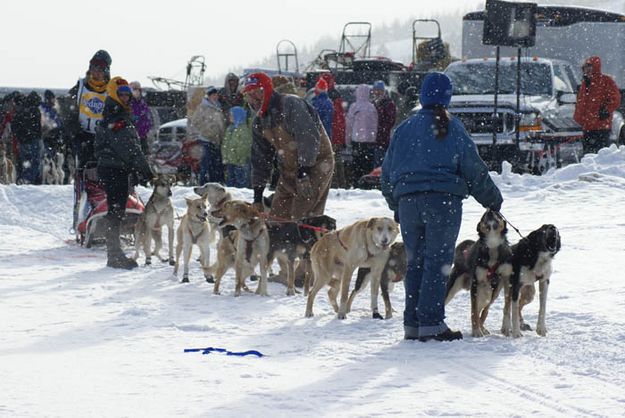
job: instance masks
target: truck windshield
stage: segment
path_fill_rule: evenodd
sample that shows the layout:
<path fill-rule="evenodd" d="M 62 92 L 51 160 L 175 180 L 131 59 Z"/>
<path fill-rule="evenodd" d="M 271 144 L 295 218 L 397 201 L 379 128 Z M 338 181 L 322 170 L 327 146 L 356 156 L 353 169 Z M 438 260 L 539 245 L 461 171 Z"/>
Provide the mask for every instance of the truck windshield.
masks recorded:
<path fill-rule="evenodd" d="M 482 63 L 464 63 L 456 65 L 451 65 L 445 72 L 453 82 L 453 95 L 471 95 L 494 94 L 495 82 L 495 67 L 494 62 L 486 62 Z M 549 65 L 541 63 L 521 63 L 521 93 L 527 95 L 552 96 L 551 70 Z M 499 94 L 514 94 L 516 90 L 516 64 L 500 63 L 499 82 Z"/>

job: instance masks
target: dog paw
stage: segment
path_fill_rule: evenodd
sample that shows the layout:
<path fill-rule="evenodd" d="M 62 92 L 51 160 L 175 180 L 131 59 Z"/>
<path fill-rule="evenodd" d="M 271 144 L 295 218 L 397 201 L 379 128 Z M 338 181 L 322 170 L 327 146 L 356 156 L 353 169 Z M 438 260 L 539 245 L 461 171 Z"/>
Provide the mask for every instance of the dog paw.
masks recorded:
<path fill-rule="evenodd" d="M 215 283 L 214 277 L 212 275 L 209 275 L 205 276 L 205 278 L 207 283 L 211 283 L 211 284 Z"/>
<path fill-rule="evenodd" d="M 346 313 L 341 313 L 340 311 L 337 315 L 337 317 L 339 320 L 343 320 L 346 319 Z"/>
<path fill-rule="evenodd" d="M 372 318 L 374 319 L 378 319 L 382 320 L 384 318 L 379 314 L 381 313 L 375 312 L 372 314 Z"/>
<path fill-rule="evenodd" d="M 392 312 L 387 312 L 385 318 L 386 320 L 387 318 L 387 320 L 392 318 L 393 314 L 392 316 Z"/>
<path fill-rule="evenodd" d="M 519 338 L 523 336 L 523 334 L 519 331 L 513 331 L 512 333 L 512 337 L 515 338 Z"/>
<path fill-rule="evenodd" d="M 289 296 L 294 296 L 296 294 L 295 289 L 291 288 L 287 288 L 286 295 Z"/>
<path fill-rule="evenodd" d="M 314 316 L 314 315 L 312 311 L 310 312 L 306 312 L 305 315 L 306 318 L 310 318 Z"/>
<path fill-rule="evenodd" d="M 483 334 L 482 330 L 472 330 L 472 337 L 476 338 L 480 338 L 484 337 L 484 332 Z"/>
<path fill-rule="evenodd" d="M 257 281 L 259 280 L 259 276 L 257 275 L 251 275 L 250 277 L 250 281 Z"/>
<path fill-rule="evenodd" d="M 240 290 L 236 290 L 234 294 L 234 297 L 239 297 L 241 296 L 241 292 Z"/>
<path fill-rule="evenodd" d="M 181 283 L 189 283 L 189 278 L 187 277 L 183 277 L 183 280 L 182 278 Z"/>
<path fill-rule="evenodd" d="M 536 333 L 540 336 L 545 337 L 547 334 L 547 330 L 545 325 L 537 325 L 536 329 Z"/>
<path fill-rule="evenodd" d="M 146 258 L 145 263 L 146 266 L 150 266 L 152 264 L 151 259 L 147 259 Z"/>
<path fill-rule="evenodd" d="M 175 266 L 176 263 L 175 260 L 171 259 L 168 260 L 170 266 Z"/>
<path fill-rule="evenodd" d="M 485 337 L 486 336 L 490 335 L 490 333 L 486 328 L 482 327 L 482 333 Z"/>
<path fill-rule="evenodd" d="M 532 331 L 532 329 L 530 325 L 526 323 L 521 323 L 520 328 L 523 331 Z"/>

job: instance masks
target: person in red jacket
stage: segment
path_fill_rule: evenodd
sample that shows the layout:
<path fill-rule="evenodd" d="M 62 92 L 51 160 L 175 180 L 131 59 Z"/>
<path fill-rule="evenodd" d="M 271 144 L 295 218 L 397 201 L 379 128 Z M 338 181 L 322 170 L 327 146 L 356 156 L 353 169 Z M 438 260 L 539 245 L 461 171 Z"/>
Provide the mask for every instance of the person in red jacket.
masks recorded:
<path fill-rule="evenodd" d="M 345 150 L 345 131 L 346 127 L 345 116 L 345 109 L 343 106 L 343 99 L 341 95 L 335 88 L 335 79 L 330 72 L 321 74 L 320 79 L 326 82 L 328 90 L 328 96 L 333 105 L 331 135 L 331 141 L 335 159 L 335 168 L 332 183 L 332 187 L 339 188 L 348 188 L 346 177 L 343 151 Z"/>
<path fill-rule="evenodd" d="M 578 93 L 574 119 L 581 126 L 584 133 L 583 144 L 583 154 L 596 153 L 600 149 L 608 146 L 613 112 L 619 107 L 621 98 L 617 85 L 611 77 L 601 72 L 601 61 L 599 57 L 593 55 L 582 65 L 583 75 L 583 81 Z"/>

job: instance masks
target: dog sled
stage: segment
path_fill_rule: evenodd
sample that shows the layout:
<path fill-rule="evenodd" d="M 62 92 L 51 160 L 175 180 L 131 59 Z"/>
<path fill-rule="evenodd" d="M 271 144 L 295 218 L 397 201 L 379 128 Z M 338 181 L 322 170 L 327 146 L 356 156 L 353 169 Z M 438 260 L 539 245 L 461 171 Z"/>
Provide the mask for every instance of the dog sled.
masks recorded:
<path fill-rule="evenodd" d="M 203 152 L 203 148 L 199 140 L 188 137 L 187 132 L 187 119 L 180 119 L 162 125 L 159 129 L 157 139 L 153 144 L 149 159 L 151 166 L 155 172 L 160 174 L 175 175 L 177 179 L 188 185 L 196 185 Z"/>
<path fill-rule="evenodd" d="M 88 162 L 84 169 L 77 171 L 75 190 L 74 225 L 73 229 L 76 235 L 76 242 L 88 248 L 95 243 L 104 239 L 106 228 L 106 223 L 103 219 L 108 212 L 106 193 L 97 176 L 96 162 Z M 134 235 L 134 227 L 139 217 L 145 209 L 144 204 L 131 186 L 130 194 L 126 204 L 125 215 L 120 231 L 121 237 L 130 237 Z"/>

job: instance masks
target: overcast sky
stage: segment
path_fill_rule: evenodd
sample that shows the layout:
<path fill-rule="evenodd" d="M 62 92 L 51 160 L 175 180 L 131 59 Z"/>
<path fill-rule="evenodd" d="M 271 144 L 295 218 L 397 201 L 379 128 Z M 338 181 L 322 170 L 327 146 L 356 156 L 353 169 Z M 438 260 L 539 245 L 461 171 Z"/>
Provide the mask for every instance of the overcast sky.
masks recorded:
<path fill-rule="evenodd" d="M 0 16 L 0 86 L 71 87 L 83 75 L 94 52 L 105 48 L 113 58 L 112 74 L 148 83 L 147 76 L 154 75 L 184 80 L 186 63 L 192 55 L 205 55 L 207 64 L 206 75 L 224 74 L 232 67 L 246 65 L 275 52 L 277 42 L 285 38 L 292 40 L 299 48 L 312 44 L 323 35 L 339 36 L 344 24 L 349 21 L 369 21 L 374 25 L 428 12 L 433 13 L 466 8 L 466 4 L 484 4 L 478 0 L 442 0 L 436 1 L 377 0 L 253 1 L 204 1 L 176 0 L 144 2 L 125 0 L 88 1 L 58 0 L 52 1 L 13 0 L 2 2 Z"/>
<path fill-rule="evenodd" d="M 62 0 L 51 1 L 11 0 L 2 2 L 0 18 L 0 86 L 70 88 L 86 70 L 90 59 L 96 50 L 105 49 L 113 56 L 112 74 L 150 84 L 146 76 L 153 75 L 184 80 L 186 63 L 192 55 L 205 55 L 207 65 L 206 76 L 225 74 L 232 67 L 249 65 L 260 58 L 275 53 L 275 45 L 282 39 L 290 39 L 300 48 L 311 45 L 323 35 L 338 36 L 347 21 L 369 21 L 375 26 L 414 16 L 435 18 L 436 14 L 457 10 L 475 10 L 485 3 L 481 0 L 382 0 L 248 1 L 203 1 L 177 0 L 142 2 L 127 0 L 86 1 Z"/>

